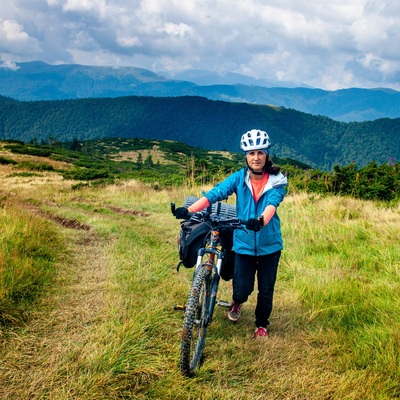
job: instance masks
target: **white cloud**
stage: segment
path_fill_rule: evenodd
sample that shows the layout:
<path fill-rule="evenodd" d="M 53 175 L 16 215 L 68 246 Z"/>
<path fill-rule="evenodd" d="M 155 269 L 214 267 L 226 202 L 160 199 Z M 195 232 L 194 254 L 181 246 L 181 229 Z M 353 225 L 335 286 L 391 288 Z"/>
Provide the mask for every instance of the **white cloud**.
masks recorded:
<path fill-rule="evenodd" d="M 16 65 L 16 63 L 9 61 L 5 61 L 0 64 L 0 68 L 7 69 L 14 71 L 17 71 L 20 67 Z"/>
<path fill-rule="evenodd" d="M 93 12 L 103 17 L 106 13 L 106 4 L 105 0 L 68 0 L 64 3 L 62 8 L 64 12 L 73 12 L 77 13 L 84 12 Z"/>
<path fill-rule="evenodd" d="M 374 87 L 381 86 L 400 88 L 398 81 L 400 57 L 399 41 L 400 3 L 393 0 L 332 0 L 325 2 L 318 0 L 246 0 L 239 1 L 225 0 L 214 1 L 204 0 L 9 0 L 0 8 L 0 49 L 2 59 L 17 61 L 39 59 L 48 62 L 73 62 L 84 64 L 131 65 L 144 68 L 164 70 L 180 70 L 190 68 L 214 70 L 221 73 L 231 71 L 269 80 L 303 82 L 313 86 L 332 89 L 354 86 Z"/>
<path fill-rule="evenodd" d="M 182 38 L 189 36 L 190 36 L 193 30 L 191 27 L 186 24 L 180 23 L 181 24 L 170 23 L 166 23 L 162 29 L 159 30 L 165 32 L 169 35 Z"/>
<path fill-rule="evenodd" d="M 137 37 L 127 36 L 129 37 L 117 37 L 117 43 L 122 47 L 131 48 L 136 47 L 142 47 L 142 44 L 139 38 Z"/>
<path fill-rule="evenodd" d="M 25 31 L 23 26 L 15 20 L 0 20 L 0 51 L 6 53 L 12 54 L 13 53 L 19 56 L 26 54 L 27 55 L 31 55 L 37 53 L 41 53 L 41 49 L 39 43 L 35 38 L 31 38 L 29 34 Z"/>
<path fill-rule="evenodd" d="M 29 40 L 29 35 L 25 32 L 23 30 L 22 26 L 15 21 L 9 20 L 4 20 L 6 21 L 1 21 L 0 27 L 2 36 L 2 39 L 6 42 L 14 42 L 12 43 L 21 42 L 25 42 Z"/>

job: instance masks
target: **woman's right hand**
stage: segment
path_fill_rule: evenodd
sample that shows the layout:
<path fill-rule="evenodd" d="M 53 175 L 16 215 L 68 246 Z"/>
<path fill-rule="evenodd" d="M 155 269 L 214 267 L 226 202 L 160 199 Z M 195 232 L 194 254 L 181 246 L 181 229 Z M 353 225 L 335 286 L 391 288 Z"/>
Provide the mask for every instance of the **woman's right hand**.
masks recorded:
<path fill-rule="evenodd" d="M 177 207 L 174 214 L 177 220 L 178 219 L 186 219 L 184 220 L 190 219 L 190 214 L 191 214 L 186 207 Z"/>

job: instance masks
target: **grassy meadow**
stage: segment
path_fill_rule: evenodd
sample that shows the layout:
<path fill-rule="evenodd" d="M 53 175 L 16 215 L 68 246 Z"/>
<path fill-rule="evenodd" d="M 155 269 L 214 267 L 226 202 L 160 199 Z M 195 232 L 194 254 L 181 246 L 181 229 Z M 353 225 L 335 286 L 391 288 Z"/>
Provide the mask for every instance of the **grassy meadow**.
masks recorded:
<path fill-rule="evenodd" d="M 173 310 L 174 303 L 185 303 L 193 271 L 182 268 L 177 272 L 176 238 L 180 223 L 170 215 L 169 202 L 181 205 L 186 195 L 200 195 L 204 187 L 177 187 L 164 190 L 132 180 L 102 187 L 83 187 L 73 190 L 74 182 L 63 179 L 55 171 L 43 171 L 35 175 L 15 174 L 15 165 L 0 165 L 0 286 L 1 343 L 0 366 L 0 399 L 77 399 L 88 400 L 111 399 L 336 399 L 394 399 L 400 397 L 400 245 L 400 206 L 336 197 L 289 192 L 279 210 L 285 243 L 280 265 L 269 337 L 265 340 L 253 340 L 255 292 L 244 307 L 242 319 L 235 325 L 226 320 L 223 309 L 217 309 L 207 337 L 204 363 L 194 378 L 185 378 L 180 374 L 178 364 L 182 313 Z M 231 282 L 221 282 L 219 299 L 230 300 Z"/>

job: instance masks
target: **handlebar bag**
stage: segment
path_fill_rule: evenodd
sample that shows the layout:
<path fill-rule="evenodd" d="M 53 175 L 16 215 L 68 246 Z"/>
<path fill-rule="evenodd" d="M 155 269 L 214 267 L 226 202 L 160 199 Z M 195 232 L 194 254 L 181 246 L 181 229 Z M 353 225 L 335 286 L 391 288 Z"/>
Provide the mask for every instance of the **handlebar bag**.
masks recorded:
<path fill-rule="evenodd" d="M 206 238 L 210 230 L 209 226 L 203 222 L 190 220 L 181 222 L 181 229 L 178 238 L 178 250 L 180 261 L 177 268 L 182 264 L 187 268 L 193 268 L 196 264 L 198 250 L 205 246 Z M 233 242 L 233 229 L 229 228 L 222 228 L 220 231 L 220 239 L 223 244 L 225 255 L 221 268 L 220 274 L 221 278 L 227 281 L 231 280 L 233 276 L 234 262 L 234 251 L 232 250 Z M 235 206 L 230 204 L 215 203 L 210 206 L 212 212 L 232 218 L 236 218 L 236 210 Z M 184 202 L 184 206 L 188 207 L 200 198 L 193 196 L 187 196 Z"/>
<path fill-rule="evenodd" d="M 178 250 L 180 261 L 178 267 L 183 264 L 187 268 L 191 268 L 196 265 L 198 249 L 204 247 L 205 243 L 206 237 L 210 230 L 209 226 L 203 222 L 189 220 L 181 222 L 181 229 L 179 233 L 177 241 L 178 245 Z"/>
<path fill-rule="evenodd" d="M 205 223 L 191 220 L 181 222 L 181 229 L 177 238 L 178 250 L 180 261 L 177 268 L 179 269 L 180 265 L 184 265 L 187 268 L 192 268 L 196 265 L 198 252 L 199 249 L 205 246 L 207 236 L 210 231 L 210 227 Z M 234 257 L 234 253 L 232 249 L 233 241 L 233 229 L 227 228 L 222 228 L 220 231 L 220 239 L 223 245 L 225 252 L 225 256 L 221 268 L 220 275 L 222 279 L 228 281 L 233 278 Z"/>

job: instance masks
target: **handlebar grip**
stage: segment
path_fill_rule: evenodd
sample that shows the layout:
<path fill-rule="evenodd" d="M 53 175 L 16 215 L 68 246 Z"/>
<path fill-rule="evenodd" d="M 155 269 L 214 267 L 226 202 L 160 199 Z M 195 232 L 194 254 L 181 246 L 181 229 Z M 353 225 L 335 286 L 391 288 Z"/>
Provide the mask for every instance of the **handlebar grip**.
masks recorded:
<path fill-rule="evenodd" d="M 175 215 L 176 206 L 175 203 L 170 203 L 171 211 L 172 214 Z"/>

